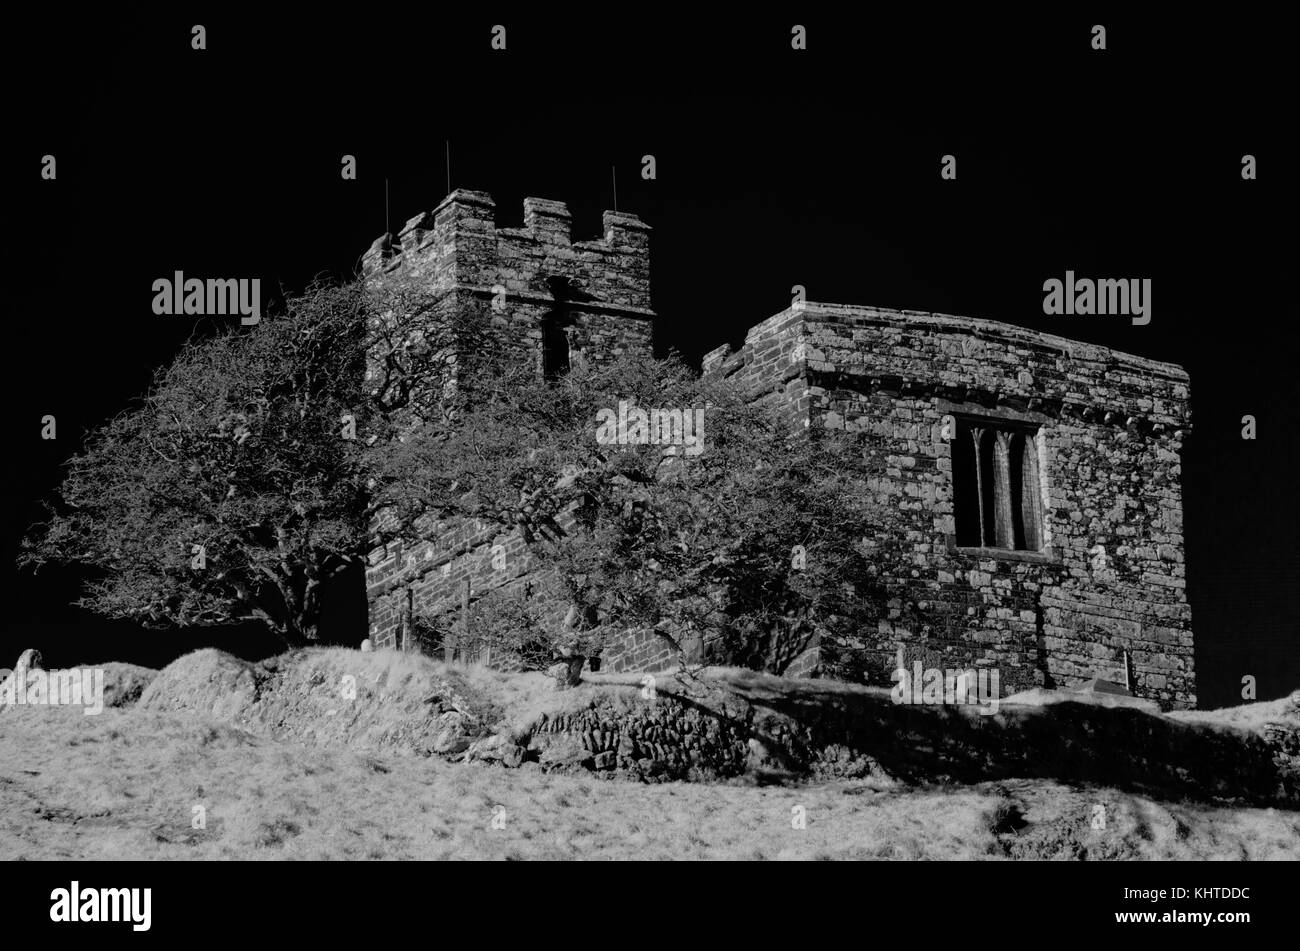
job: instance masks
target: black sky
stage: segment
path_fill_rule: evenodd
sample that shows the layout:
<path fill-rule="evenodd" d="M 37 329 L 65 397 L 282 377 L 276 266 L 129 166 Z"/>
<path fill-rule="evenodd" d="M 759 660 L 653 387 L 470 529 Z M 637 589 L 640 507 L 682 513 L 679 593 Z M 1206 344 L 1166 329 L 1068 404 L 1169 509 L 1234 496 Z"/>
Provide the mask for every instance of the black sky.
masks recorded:
<path fill-rule="evenodd" d="M 197 276 L 255 276 L 290 293 L 318 274 L 345 275 L 385 225 L 385 178 L 393 229 L 446 194 L 445 140 L 451 140 L 451 184 L 492 192 L 501 225 L 519 225 L 525 194 L 567 201 L 579 236 L 596 236 L 617 168 L 619 205 L 651 222 L 653 292 L 659 345 L 695 358 L 786 306 L 795 283 L 811 298 L 999 319 L 1185 365 L 1191 375 L 1194 420 L 1184 465 L 1188 573 L 1202 704 L 1233 703 L 1248 673 L 1268 698 L 1300 686 L 1294 373 L 1282 228 L 1292 222 L 1281 189 L 1290 162 L 1279 141 L 1291 110 L 1283 95 L 1279 25 L 1106 18 L 1108 50 L 1092 51 L 1089 17 L 854 19 L 828 12 L 686 16 L 630 5 L 557 19 L 486 10 L 471 15 L 415 14 L 384 5 L 354 20 L 263 15 L 33 12 L 11 22 L 8 48 L 11 98 L 6 170 L 11 217 L 6 560 L 83 433 L 130 404 L 194 328 L 186 319 L 153 316 L 151 281 L 180 269 Z M 274 648 L 254 631 L 146 632 L 70 609 L 76 578 L 67 572 L 25 577 L 6 567 L 0 666 L 33 645 L 54 665 L 122 658 L 156 664 L 206 642 L 254 656 Z M 1122 318 L 1044 317 L 1041 283 L 1069 268 L 1082 275 L 1153 279 L 1153 322 L 1141 328 Z M 355 641 L 356 590 L 339 596 L 339 626 Z M 791 23 L 808 26 L 809 50 L 789 50 Z M 1257 154 L 1261 180 L 1242 182 L 1240 159 Z M 357 155 L 359 181 L 340 180 L 340 156 Z M 939 180 L 942 154 L 957 155 L 958 181 Z M 57 155 L 58 181 L 39 180 L 40 157 Z M 208 50 L 190 50 L 190 25 L 207 26 Z M 494 23 L 507 25 L 507 51 L 488 48 Z M 42 442 L 39 420 L 55 414 L 60 438 Z M 1259 439 L 1241 440 L 1241 415 L 1257 416 Z M 656 156 L 658 180 L 640 180 L 641 155 Z"/>

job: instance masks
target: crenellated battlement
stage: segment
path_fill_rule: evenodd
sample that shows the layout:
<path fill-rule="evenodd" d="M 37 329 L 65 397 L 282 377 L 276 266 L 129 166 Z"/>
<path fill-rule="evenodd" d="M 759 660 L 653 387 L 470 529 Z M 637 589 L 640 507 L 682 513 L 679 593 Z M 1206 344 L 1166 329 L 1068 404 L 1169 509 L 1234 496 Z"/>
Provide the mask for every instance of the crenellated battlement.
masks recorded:
<path fill-rule="evenodd" d="M 649 278 L 649 225 L 632 213 L 604 211 L 602 236 L 587 240 L 573 241 L 571 214 L 564 202 L 534 197 L 524 198 L 522 227 L 497 227 L 495 202 L 488 193 L 457 188 L 433 210 L 411 217 L 397 235 L 380 236 L 362 258 L 362 273 L 366 276 L 406 269 L 427 279 L 433 292 L 447 292 L 457 288 L 471 292 L 494 293 L 494 288 L 503 287 L 508 295 L 536 302 L 555 298 L 557 286 L 568 305 L 587 310 L 611 311 L 651 318 Z"/>

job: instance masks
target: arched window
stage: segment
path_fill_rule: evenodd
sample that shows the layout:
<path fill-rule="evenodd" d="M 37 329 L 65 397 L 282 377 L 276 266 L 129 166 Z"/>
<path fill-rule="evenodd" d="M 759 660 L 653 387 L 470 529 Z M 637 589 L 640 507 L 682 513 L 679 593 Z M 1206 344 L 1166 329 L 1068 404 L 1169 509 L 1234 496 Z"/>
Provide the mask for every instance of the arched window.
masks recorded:
<path fill-rule="evenodd" d="M 1036 430 L 996 420 L 959 420 L 952 446 L 953 493 L 957 540 L 958 546 L 1038 551 L 1043 547 L 1043 511 L 1038 459 L 1038 434 Z"/>

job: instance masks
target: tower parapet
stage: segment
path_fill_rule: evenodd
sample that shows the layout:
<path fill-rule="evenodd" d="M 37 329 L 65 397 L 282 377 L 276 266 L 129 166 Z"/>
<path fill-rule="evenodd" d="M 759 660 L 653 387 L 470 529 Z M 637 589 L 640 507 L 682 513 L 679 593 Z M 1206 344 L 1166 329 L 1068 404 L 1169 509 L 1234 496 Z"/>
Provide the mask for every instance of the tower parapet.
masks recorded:
<path fill-rule="evenodd" d="M 412 216 L 397 235 L 380 237 L 362 258 L 362 272 L 367 276 L 403 269 L 428 281 L 429 289 L 437 293 L 458 292 L 492 295 L 496 287 L 504 287 L 508 301 L 545 308 L 557 302 L 557 290 L 569 310 L 622 316 L 646 322 L 640 333 L 630 333 L 642 343 L 649 340 L 649 323 L 654 316 L 650 300 L 649 263 L 649 226 L 634 213 L 606 211 L 603 216 L 604 234 L 592 240 L 573 241 L 571 214 L 564 202 L 532 197 L 524 199 L 523 227 L 496 227 L 496 202 L 486 193 L 457 188 L 432 211 Z"/>

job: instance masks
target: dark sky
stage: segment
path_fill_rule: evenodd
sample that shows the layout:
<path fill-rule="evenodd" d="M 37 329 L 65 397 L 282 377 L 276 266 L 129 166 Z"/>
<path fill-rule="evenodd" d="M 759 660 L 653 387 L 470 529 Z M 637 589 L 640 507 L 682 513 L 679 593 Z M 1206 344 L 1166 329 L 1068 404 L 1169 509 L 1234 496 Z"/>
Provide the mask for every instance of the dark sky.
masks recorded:
<path fill-rule="evenodd" d="M 1286 125 L 1280 27 L 1106 18 L 1108 50 L 1090 50 L 1091 19 L 1041 16 L 852 20 L 829 14 L 677 16 L 630 4 L 566 21 L 493 12 L 452 18 L 376 7 L 366 23 L 267 16 L 27 13 L 11 24 L 7 168 L 11 238 L 7 558 L 84 432 L 127 406 L 194 328 L 186 319 L 153 315 L 151 281 L 179 269 L 196 276 L 254 276 L 291 293 L 317 274 L 345 275 L 385 225 L 385 178 L 393 229 L 446 194 L 445 141 L 451 140 L 453 185 L 492 192 L 502 226 L 520 224 L 525 194 L 567 201 L 578 237 L 596 236 L 617 168 L 619 205 L 650 221 L 658 344 L 694 358 L 788 305 L 791 284 L 805 284 L 810 299 L 952 313 L 1006 321 L 1181 364 L 1191 373 L 1194 421 L 1184 466 L 1188 575 L 1202 704 L 1232 703 L 1244 674 L 1257 676 L 1263 698 L 1300 686 L 1295 428 L 1290 394 L 1295 366 L 1280 231 L 1287 160 L 1277 131 Z M 22 576 L 5 568 L 0 667 L 33 645 L 54 665 L 120 658 L 158 664 L 206 642 L 254 656 L 272 648 L 255 631 L 155 632 L 104 622 L 69 607 L 77 579 L 69 572 Z M 1152 278 L 1153 321 L 1139 328 L 1123 318 L 1044 317 L 1041 282 L 1069 269 L 1083 275 Z M 356 590 L 339 597 L 339 626 L 356 623 Z M 789 50 L 791 22 L 808 26 L 809 50 Z M 340 180 L 340 156 L 358 156 L 359 181 Z M 1240 159 L 1257 154 L 1261 180 L 1242 182 Z M 957 155 L 958 181 L 940 181 L 939 157 Z M 39 180 L 40 156 L 57 155 L 58 180 Z M 191 23 L 207 26 L 208 50 L 190 50 Z M 507 51 L 488 48 L 492 24 L 507 25 Z M 39 439 L 42 415 L 57 416 L 59 439 Z M 1258 440 L 1239 438 L 1245 413 L 1258 418 Z M 639 179 L 645 153 L 657 157 L 657 181 Z"/>

